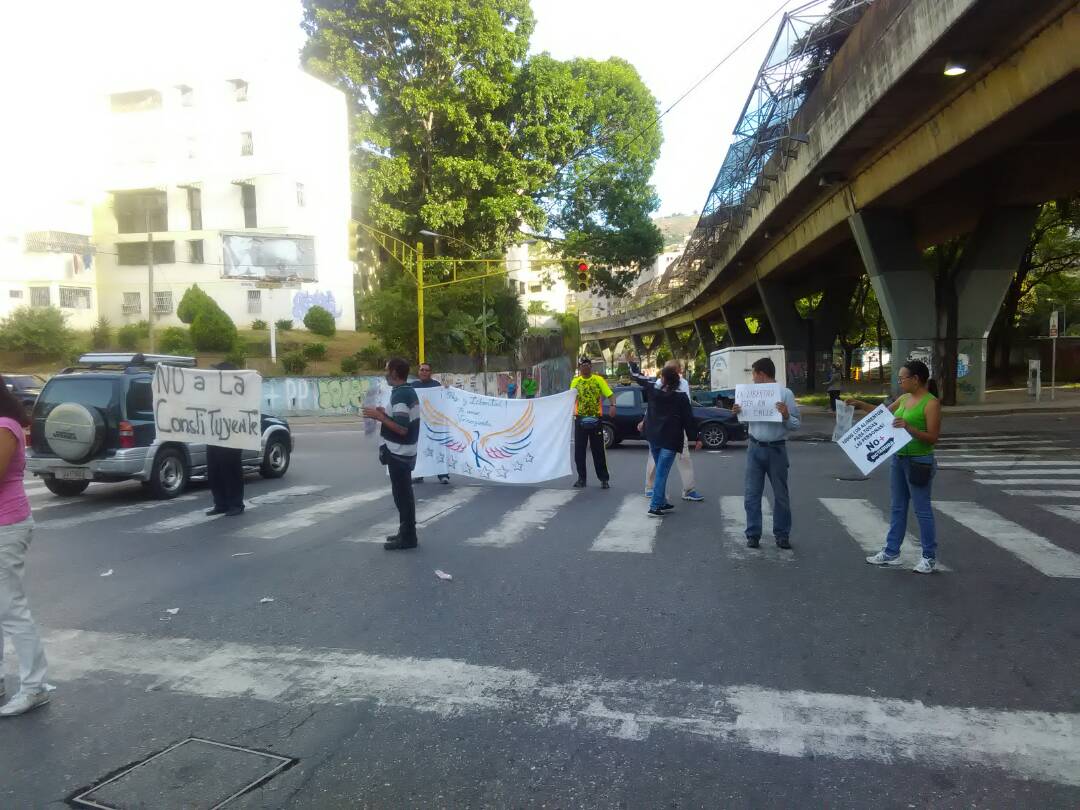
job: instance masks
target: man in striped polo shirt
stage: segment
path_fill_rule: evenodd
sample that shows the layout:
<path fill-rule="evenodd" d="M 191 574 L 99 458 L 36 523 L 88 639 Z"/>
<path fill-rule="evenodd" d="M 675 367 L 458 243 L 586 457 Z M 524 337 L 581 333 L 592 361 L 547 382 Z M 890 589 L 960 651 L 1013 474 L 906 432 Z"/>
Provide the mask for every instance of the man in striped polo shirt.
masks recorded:
<path fill-rule="evenodd" d="M 389 550 L 416 549 L 417 543 L 414 495 L 412 485 L 412 471 L 415 466 L 419 425 L 419 404 L 416 392 L 408 383 L 409 365 L 404 359 L 394 358 L 386 363 L 386 381 L 392 387 L 389 414 L 382 406 L 363 408 L 363 416 L 377 420 L 381 424 L 380 437 L 380 461 L 387 465 L 395 504 L 399 512 L 399 532 L 387 538 L 383 548 Z"/>

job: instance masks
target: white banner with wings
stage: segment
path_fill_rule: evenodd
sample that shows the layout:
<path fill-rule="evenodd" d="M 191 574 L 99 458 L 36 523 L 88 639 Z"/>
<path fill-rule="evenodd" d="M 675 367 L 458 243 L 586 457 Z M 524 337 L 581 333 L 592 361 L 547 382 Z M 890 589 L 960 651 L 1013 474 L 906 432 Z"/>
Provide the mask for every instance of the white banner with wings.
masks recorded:
<path fill-rule="evenodd" d="M 461 475 L 499 483 L 538 483 L 571 474 L 571 439 L 575 390 L 529 400 L 491 397 L 451 388 L 417 389 L 420 405 L 421 423 L 415 476 L 433 476 L 439 474 Z"/>

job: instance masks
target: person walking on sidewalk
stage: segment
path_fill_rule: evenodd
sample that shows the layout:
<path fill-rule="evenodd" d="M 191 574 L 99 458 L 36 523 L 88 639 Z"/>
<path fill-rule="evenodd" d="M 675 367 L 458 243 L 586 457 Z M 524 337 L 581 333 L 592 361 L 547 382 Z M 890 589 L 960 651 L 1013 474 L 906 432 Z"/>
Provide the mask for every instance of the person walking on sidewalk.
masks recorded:
<path fill-rule="evenodd" d="M 386 363 L 386 381 L 391 387 L 390 414 L 382 406 L 362 408 L 363 416 L 377 421 L 381 424 L 379 458 L 388 468 L 394 502 L 399 514 L 399 532 L 388 537 L 383 547 L 388 550 L 415 549 L 418 544 L 415 515 L 415 504 L 411 473 L 415 466 L 419 425 L 419 404 L 416 392 L 407 382 L 409 367 L 407 361 L 394 357 Z"/>
<path fill-rule="evenodd" d="M 610 400 L 610 416 L 614 419 L 616 412 L 613 392 L 604 377 L 593 374 L 591 360 L 586 356 L 581 356 L 578 366 L 579 372 L 571 381 L 570 388 L 576 390 L 574 443 L 575 447 L 575 462 L 578 478 L 573 487 L 584 488 L 587 480 L 586 445 L 591 446 L 594 469 L 603 489 L 610 488 L 601 420 L 603 399 Z"/>
<path fill-rule="evenodd" d="M 789 549 L 792 521 L 788 483 L 788 457 L 786 447 L 786 436 L 800 427 L 800 412 L 791 389 L 781 388 L 781 396 L 775 407 L 782 417 L 781 422 L 753 421 L 749 423 L 750 444 L 747 450 L 744 490 L 747 548 L 759 548 L 763 528 L 761 503 L 764 491 L 765 477 L 769 479 L 773 492 L 773 532 L 778 548 Z M 766 357 L 752 363 L 752 379 L 755 384 L 776 383 L 775 363 Z M 737 403 L 731 410 L 737 415 L 742 410 Z"/>
<path fill-rule="evenodd" d="M 680 452 L 676 456 L 677 463 L 682 484 L 682 500 L 694 502 L 703 502 L 704 498 L 696 490 L 693 462 L 690 456 L 688 442 L 684 442 Z M 645 496 L 651 498 L 653 494 L 656 470 L 656 463 L 651 452 L 647 459 L 645 478 Z M 690 387 L 688 382 L 681 374 L 681 366 L 677 360 L 673 359 L 665 363 L 665 368 L 672 367 L 679 377 L 679 390 L 690 403 Z M 642 384 L 642 380 L 653 381 L 641 375 L 639 363 L 632 356 L 627 359 L 630 370 L 630 376 L 636 381 Z M 663 374 L 654 382 L 656 389 L 663 385 Z M 647 417 L 643 422 L 647 423 Z"/>
<path fill-rule="evenodd" d="M 538 389 L 538 384 L 530 369 L 524 369 L 521 385 L 521 391 L 525 399 L 531 399 L 536 397 Z"/>
<path fill-rule="evenodd" d="M 891 501 L 890 525 L 883 550 L 865 559 L 868 563 L 881 566 L 900 566 L 900 548 L 906 532 L 909 503 L 913 506 L 919 524 L 922 556 L 912 571 L 929 575 L 935 570 L 937 545 L 935 519 L 932 507 L 932 481 L 936 472 L 934 447 L 940 436 L 942 417 L 941 405 L 936 395 L 936 385 L 929 377 L 929 370 L 925 363 L 911 359 L 902 366 L 897 376 L 902 395 L 888 407 L 894 415 L 893 427 L 905 430 L 913 439 L 892 457 L 890 473 Z M 846 403 L 862 412 L 872 411 L 877 407 L 853 398 Z"/>
<path fill-rule="evenodd" d="M 648 515 L 652 517 L 662 517 L 675 507 L 666 500 L 666 486 L 669 473 L 676 456 L 688 451 L 690 441 L 695 443 L 695 449 L 701 450 L 701 442 L 697 438 L 697 428 L 689 398 L 680 391 L 681 380 L 676 366 L 669 363 L 662 368 L 659 387 L 651 380 L 637 374 L 635 378 L 642 387 L 644 396 L 648 403 L 645 428 L 651 454 L 655 464 L 655 477 Z"/>
<path fill-rule="evenodd" d="M 25 410 L 0 377 L 0 705 L 0 717 L 8 717 L 22 714 L 50 702 L 46 683 L 47 663 L 42 641 L 31 614 L 24 588 L 25 562 L 33 538 L 34 522 L 23 482 L 26 461 L 24 429 L 29 423 Z M 5 703 L 4 669 L 3 662 L 5 636 L 10 638 L 19 663 L 19 688 L 11 700 Z"/>
<path fill-rule="evenodd" d="M 221 515 L 232 517 L 241 515 L 245 511 L 244 496 L 244 473 L 241 449 L 208 444 L 206 448 L 206 465 L 207 477 L 213 500 L 213 507 L 206 512 L 207 516 Z M 222 362 L 212 366 L 214 370 L 223 371 L 237 370 L 237 366 L 228 362 Z"/>
<path fill-rule="evenodd" d="M 418 379 L 410 384 L 415 389 L 435 388 L 446 385 L 432 378 L 432 368 L 429 363 L 425 362 L 419 365 L 418 370 Z M 448 484 L 450 479 L 448 474 L 438 474 L 438 481 L 443 484 Z M 424 477 L 413 477 L 413 483 L 424 483 Z"/>
<path fill-rule="evenodd" d="M 840 365 L 834 364 L 832 368 L 826 389 L 830 399 L 829 410 L 835 413 L 838 400 L 839 400 L 842 388 L 842 373 Z"/>

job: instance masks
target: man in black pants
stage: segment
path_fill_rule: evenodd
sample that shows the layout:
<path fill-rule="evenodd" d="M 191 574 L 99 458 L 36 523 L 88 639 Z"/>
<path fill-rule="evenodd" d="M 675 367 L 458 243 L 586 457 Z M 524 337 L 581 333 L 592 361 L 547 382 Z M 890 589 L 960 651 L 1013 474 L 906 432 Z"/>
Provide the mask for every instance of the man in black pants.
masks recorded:
<path fill-rule="evenodd" d="M 414 389 L 441 387 L 442 384 L 432 378 L 432 368 L 429 363 L 425 362 L 419 365 L 418 370 L 418 380 L 411 384 Z M 438 474 L 438 480 L 443 484 L 449 484 L 449 474 Z M 424 483 L 424 477 L 413 477 L 413 483 Z"/>
<path fill-rule="evenodd" d="M 392 387 L 389 414 L 382 406 L 362 408 L 363 416 L 377 420 L 381 424 L 379 453 L 381 462 L 387 465 L 395 504 L 399 512 L 399 532 L 389 537 L 383 547 L 388 550 L 399 550 L 416 548 L 418 544 L 415 515 L 415 502 L 412 484 L 412 472 L 415 466 L 419 425 L 419 402 L 415 391 L 407 382 L 409 367 L 405 359 L 393 358 L 386 363 L 386 381 Z"/>
<path fill-rule="evenodd" d="M 586 445 L 591 445 L 594 469 L 603 489 L 610 488 L 603 435 L 600 419 L 602 415 L 602 399 L 610 400 L 610 415 L 613 420 L 616 414 L 613 392 L 605 379 L 592 373 L 591 359 L 583 355 L 579 361 L 579 373 L 571 380 L 571 388 L 577 390 L 577 399 L 575 407 L 575 462 L 578 478 L 573 487 L 578 488 L 586 487 Z"/>
<path fill-rule="evenodd" d="M 222 514 L 227 517 L 240 516 L 244 510 L 244 473 L 242 463 L 242 450 L 212 445 L 206 447 L 207 475 L 214 503 L 213 507 L 205 513 L 209 516 Z M 211 367 L 220 371 L 237 370 L 237 366 L 226 361 Z"/>

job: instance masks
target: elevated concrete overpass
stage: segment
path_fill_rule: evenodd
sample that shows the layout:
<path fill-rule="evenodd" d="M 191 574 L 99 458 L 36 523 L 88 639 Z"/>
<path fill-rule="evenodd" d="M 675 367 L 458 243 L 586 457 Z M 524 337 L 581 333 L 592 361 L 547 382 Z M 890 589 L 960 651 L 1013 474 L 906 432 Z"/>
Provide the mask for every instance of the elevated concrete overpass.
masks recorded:
<path fill-rule="evenodd" d="M 874 0 L 865 6 L 814 87 L 789 117 L 755 120 L 757 142 L 737 141 L 727 159 L 689 246 L 650 301 L 629 304 L 612 316 L 582 322 L 582 338 L 608 347 L 623 339 L 652 335 L 677 343 L 676 332 L 690 327 L 708 352 L 715 346 L 710 324 L 722 319 L 734 344 L 780 342 L 789 348 L 789 376 L 812 387 L 827 362 L 860 275 L 868 272 L 893 338 L 893 357 L 905 357 L 921 346 L 937 351 L 950 331 L 958 351 L 969 359 L 969 374 L 958 383 L 958 401 L 980 401 L 984 395 L 986 339 L 1015 269 L 1019 265 L 1039 204 L 1080 191 L 1080 10 L 1074 0 Z M 967 237 L 958 271 L 950 280 L 938 279 L 923 261 L 922 250 L 957 237 Z M 824 296 L 810 320 L 801 319 L 793 302 L 816 291 Z M 751 176 L 732 183 L 731 163 L 751 167 Z M 745 317 L 760 318 L 764 328 L 751 335 Z M 944 75 L 950 62 L 968 68 L 962 76 Z"/>

